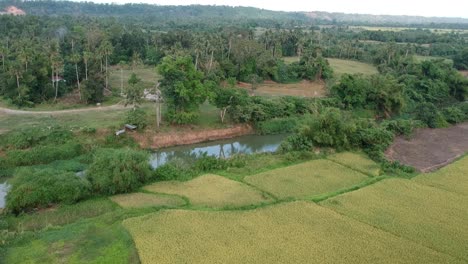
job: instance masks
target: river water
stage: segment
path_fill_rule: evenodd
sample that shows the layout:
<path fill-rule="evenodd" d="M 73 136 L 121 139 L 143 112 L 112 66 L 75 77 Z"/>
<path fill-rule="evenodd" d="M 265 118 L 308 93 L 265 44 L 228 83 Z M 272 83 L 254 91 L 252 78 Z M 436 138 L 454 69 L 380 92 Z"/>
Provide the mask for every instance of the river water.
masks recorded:
<path fill-rule="evenodd" d="M 206 155 L 221 158 L 228 158 L 233 155 L 238 154 L 248 154 L 268 152 L 272 152 L 276 151 L 281 143 L 288 135 L 286 133 L 281 135 L 248 135 L 224 140 L 214 141 L 203 143 L 179 146 L 166 148 L 153 152 L 150 162 L 152 167 L 156 168 L 163 165 L 168 162 L 175 159 L 180 159 L 186 162 L 194 161 L 198 157 L 206 153 Z"/>
<path fill-rule="evenodd" d="M 5 206 L 5 199 L 8 191 L 10 187 L 10 185 L 6 182 L 2 183 L 0 183 L 0 208 L 4 208 Z"/>

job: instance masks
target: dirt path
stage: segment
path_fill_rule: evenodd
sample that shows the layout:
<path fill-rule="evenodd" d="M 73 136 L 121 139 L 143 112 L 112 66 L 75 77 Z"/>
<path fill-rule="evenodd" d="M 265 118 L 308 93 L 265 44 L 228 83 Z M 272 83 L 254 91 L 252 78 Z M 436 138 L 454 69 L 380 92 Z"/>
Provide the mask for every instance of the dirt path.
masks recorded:
<path fill-rule="evenodd" d="M 95 107 L 76 109 L 57 110 L 47 111 L 35 111 L 19 110 L 0 107 L 0 113 L 10 114 L 15 115 L 27 115 L 58 114 L 76 113 L 80 112 L 97 111 L 112 110 L 119 109 L 123 109 L 126 107 L 117 103 L 116 105 L 106 106 Z"/>
<path fill-rule="evenodd" d="M 416 131 L 409 141 L 403 137 L 398 137 L 392 145 L 386 152 L 387 159 L 398 161 L 404 164 L 412 166 L 423 172 L 430 172 L 446 165 L 450 163 L 468 151 L 468 122 L 447 128 L 439 129 L 420 129 Z"/>

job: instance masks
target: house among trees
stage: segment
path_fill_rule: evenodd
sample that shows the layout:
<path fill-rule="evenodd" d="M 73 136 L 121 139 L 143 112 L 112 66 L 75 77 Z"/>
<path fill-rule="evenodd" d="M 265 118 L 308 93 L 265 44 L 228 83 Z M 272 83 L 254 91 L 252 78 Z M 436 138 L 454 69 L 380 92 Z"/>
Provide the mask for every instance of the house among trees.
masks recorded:
<path fill-rule="evenodd" d="M 26 15 L 26 12 L 21 9 L 18 8 L 14 6 L 9 6 L 4 9 L 4 12 L 0 12 L 0 15 L 10 15 L 19 16 Z"/>
<path fill-rule="evenodd" d="M 66 81 L 62 78 L 64 77 L 58 76 L 53 76 L 51 79 L 52 82 L 54 83 L 64 81 Z"/>

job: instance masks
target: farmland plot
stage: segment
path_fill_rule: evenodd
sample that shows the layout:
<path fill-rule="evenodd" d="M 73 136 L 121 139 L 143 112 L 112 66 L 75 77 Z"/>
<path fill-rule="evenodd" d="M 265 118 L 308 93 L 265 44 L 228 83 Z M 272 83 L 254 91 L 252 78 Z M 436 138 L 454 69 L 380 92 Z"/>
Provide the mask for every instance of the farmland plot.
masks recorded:
<path fill-rule="evenodd" d="M 309 198 L 349 187 L 368 179 L 368 176 L 328 160 L 315 160 L 301 164 L 273 170 L 251 176 L 246 177 L 245 181 L 282 199 L 293 198 Z"/>
<path fill-rule="evenodd" d="M 468 261 L 468 204 L 468 197 L 443 190 L 418 184 L 410 180 L 396 179 L 387 179 L 371 186 L 324 201 L 320 204 L 335 211 L 388 232 L 411 240 L 436 250 L 453 256 Z"/>
<path fill-rule="evenodd" d="M 157 194 L 137 193 L 132 193 L 130 194 L 125 194 L 117 195 L 110 197 L 110 199 L 124 208 L 131 208 L 152 207 L 173 207 L 182 206 L 186 203 L 181 197 L 175 196 Z"/>
<path fill-rule="evenodd" d="M 262 193 L 247 185 L 216 175 L 204 175 L 187 182 L 172 181 L 162 182 L 147 186 L 144 189 L 151 192 L 171 194 L 183 196 L 188 198 L 193 206 L 203 206 L 219 208 L 228 207 L 239 207 L 260 204 L 272 201 L 273 200 Z"/>
<path fill-rule="evenodd" d="M 132 234 L 142 263 L 463 263 L 450 256 L 437 252 L 413 242 L 393 235 L 351 219 L 309 202 L 293 202 L 245 211 L 215 211 L 167 210 L 140 217 L 125 220 L 124 225 Z"/>

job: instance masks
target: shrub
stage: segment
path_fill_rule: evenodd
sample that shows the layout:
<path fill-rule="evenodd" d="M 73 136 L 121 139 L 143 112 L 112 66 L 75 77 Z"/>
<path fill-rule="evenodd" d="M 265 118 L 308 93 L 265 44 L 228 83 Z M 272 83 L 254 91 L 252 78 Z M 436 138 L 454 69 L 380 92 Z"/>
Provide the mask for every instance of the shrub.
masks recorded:
<path fill-rule="evenodd" d="M 181 168 L 176 165 L 173 163 L 169 163 L 158 167 L 153 173 L 153 177 L 155 180 L 162 181 L 167 181 L 174 180 L 183 181 L 192 179 L 194 175 L 194 172 L 187 169 Z"/>
<path fill-rule="evenodd" d="M 196 112 L 189 112 L 177 111 L 179 112 L 173 111 L 168 111 L 166 114 L 166 116 L 170 122 L 181 125 L 182 124 L 190 124 L 195 122 L 199 116 L 200 115 Z"/>
<path fill-rule="evenodd" d="M 33 169 L 29 168 L 19 170 L 15 173 L 15 177 L 10 182 L 12 186 L 6 198 L 7 204 L 7 209 L 16 214 L 28 210 L 35 208 L 43 208 L 55 203 L 64 203 L 71 204 L 87 197 L 90 193 L 90 187 L 88 182 L 80 178 L 73 173 L 52 169 Z"/>
<path fill-rule="evenodd" d="M 325 108 L 324 112 L 319 114 L 313 118 L 301 132 L 301 134 L 309 139 L 314 145 L 324 147 L 331 147 L 341 149 L 348 149 L 351 145 L 350 137 L 356 130 L 355 125 L 346 118 L 338 108 Z"/>
<path fill-rule="evenodd" d="M 463 122 L 466 118 L 465 113 L 459 107 L 451 106 L 453 107 L 448 107 L 444 109 L 443 108 L 442 114 L 445 120 L 450 123 L 453 124 L 459 123 Z"/>
<path fill-rule="evenodd" d="M 128 112 L 127 113 L 125 121 L 126 123 L 131 124 L 137 126 L 137 129 L 144 129 L 148 124 L 147 115 L 145 111 L 139 108 L 135 108 L 137 109 L 131 110 Z"/>
<path fill-rule="evenodd" d="M 418 120 L 394 119 L 396 120 L 386 120 L 381 123 L 381 126 L 385 129 L 392 132 L 395 135 L 399 135 L 410 136 L 416 128 L 421 128 L 425 126 L 426 125 L 422 122 Z"/>
<path fill-rule="evenodd" d="M 25 166 L 49 163 L 56 160 L 63 160 L 70 159 L 74 157 L 79 156 L 82 152 L 82 146 L 77 143 L 67 143 L 62 145 L 48 146 L 40 146 L 34 147 L 29 150 L 17 150 L 7 151 L 6 156 L 7 164 L 11 166 Z"/>
<path fill-rule="evenodd" d="M 113 194 L 130 192 L 134 190 L 151 179 L 151 171 L 149 163 L 149 156 L 147 152 L 128 149 L 100 149 L 95 154 L 93 161 L 86 174 L 91 184 L 92 189 L 95 193 L 102 194 Z"/>
<path fill-rule="evenodd" d="M 291 117 L 287 117 L 285 118 L 277 118 L 265 121 L 260 122 L 256 124 L 256 129 L 258 133 L 263 135 L 272 134 L 290 133 L 295 131 L 299 125 L 300 123 L 298 118 Z"/>
<path fill-rule="evenodd" d="M 417 106 L 415 110 L 416 112 L 416 119 L 420 120 L 425 123 L 428 127 L 433 128 L 438 128 L 445 127 L 448 125 L 441 113 L 437 110 L 437 108 L 434 104 L 430 103 L 422 103 Z"/>
<path fill-rule="evenodd" d="M 30 128 L 14 132 L 9 133 L 2 138 L 1 145 L 9 148 L 24 149 L 33 147 L 37 145 L 60 144 L 67 142 L 73 138 L 73 134 L 71 131 L 60 128 Z"/>
<path fill-rule="evenodd" d="M 223 159 L 217 158 L 213 156 L 208 156 L 205 152 L 201 157 L 197 158 L 196 163 L 195 161 L 194 167 L 197 171 L 204 172 L 210 172 L 210 171 L 226 169 L 229 165 L 227 161 Z"/>
<path fill-rule="evenodd" d="M 278 151 L 286 153 L 293 151 L 309 151 L 312 149 L 313 145 L 312 141 L 308 138 L 305 136 L 301 134 L 296 134 L 286 138 L 281 144 Z"/>

